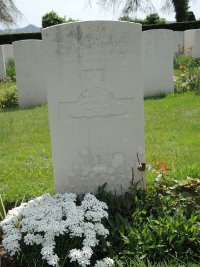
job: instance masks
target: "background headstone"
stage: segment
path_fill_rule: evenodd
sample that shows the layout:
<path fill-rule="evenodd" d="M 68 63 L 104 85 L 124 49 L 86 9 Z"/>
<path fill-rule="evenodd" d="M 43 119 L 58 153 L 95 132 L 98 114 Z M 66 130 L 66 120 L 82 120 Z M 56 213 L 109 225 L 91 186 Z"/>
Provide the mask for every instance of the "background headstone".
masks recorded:
<path fill-rule="evenodd" d="M 38 40 L 26 40 L 24 41 L 17 41 L 13 43 L 14 53 L 14 57 L 16 73 L 16 79 L 17 87 L 19 102 L 19 107 L 25 107 L 39 105 L 47 103 L 47 98 L 45 85 L 44 80 L 44 73 L 45 71 L 43 51 L 42 41 Z"/>
<path fill-rule="evenodd" d="M 144 90 L 144 97 L 155 96 L 165 94 L 174 91 L 173 78 L 173 59 L 174 55 L 173 44 L 173 31 L 164 29 L 158 29 L 154 30 L 150 30 L 142 32 L 143 48 L 143 68 Z"/>
<path fill-rule="evenodd" d="M 13 46 L 11 45 L 1 45 L 0 48 L 0 80 L 6 77 L 6 65 L 8 64 L 9 60 L 12 60 L 13 58 Z"/>
<path fill-rule="evenodd" d="M 44 29 L 42 35 L 44 46 L 49 49 L 44 50 L 46 62 L 46 81 L 52 145 L 55 186 L 56 192 L 74 192 L 78 193 L 93 192 L 101 185 L 107 183 L 109 189 L 119 192 L 128 190 L 132 177 L 131 168 L 134 168 L 136 182 L 142 175 L 137 169 L 137 152 L 142 163 L 144 159 L 144 131 L 142 73 L 142 49 L 141 36 L 142 32 L 141 25 L 123 22 L 93 21 L 95 22 L 81 22 L 64 24 Z"/>
<path fill-rule="evenodd" d="M 184 51 L 184 31 L 174 31 L 173 34 L 173 39 L 174 49 L 174 53 L 182 53 L 183 55 Z"/>
<path fill-rule="evenodd" d="M 194 58 L 200 58 L 200 29 L 193 29 L 191 30 L 186 30 L 184 33 L 184 48 L 185 54 L 193 57 Z"/>

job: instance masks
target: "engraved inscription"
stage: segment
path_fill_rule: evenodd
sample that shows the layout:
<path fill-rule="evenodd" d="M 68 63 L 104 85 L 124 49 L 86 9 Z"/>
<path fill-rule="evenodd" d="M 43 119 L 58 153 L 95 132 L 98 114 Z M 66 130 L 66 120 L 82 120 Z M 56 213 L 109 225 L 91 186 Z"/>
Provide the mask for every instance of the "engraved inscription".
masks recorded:
<path fill-rule="evenodd" d="M 105 164 L 102 159 L 102 156 L 97 154 L 91 153 L 89 147 L 86 147 L 80 150 L 79 156 L 74 164 L 70 165 L 65 165 L 65 170 L 68 175 L 68 180 L 75 180 L 80 183 L 82 182 L 86 183 L 92 180 L 93 186 L 96 185 L 102 184 L 106 181 L 109 184 L 115 183 L 115 186 L 120 185 L 123 180 L 130 176 L 127 166 L 127 160 L 125 154 L 122 152 L 115 152 L 110 155 L 110 161 Z"/>
<path fill-rule="evenodd" d="M 95 88 L 91 90 L 88 90 L 81 95 L 78 100 L 78 101 L 72 104 L 71 105 L 69 109 L 69 114 L 72 118 L 89 117 L 103 116 L 116 115 L 121 115 L 125 113 L 126 113 L 126 108 L 124 104 L 119 101 L 116 100 L 114 96 L 110 93 L 106 91 L 104 91 L 98 88 Z"/>
<path fill-rule="evenodd" d="M 84 88 L 83 92 L 76 101 L 72 102 L 58 102 L 58 113 L 62 120 L 68 119 L 66 117 L 77 118 L 84 118 L 98 117 L 117 116 L 122 115 L 131 114 L 134 107 L 133 99 L 117 99 L 113 94 L 106 90 L 105 85 L 105 69 L 97 69 L 95 70 L 85 70 L 82 72 Z"/>

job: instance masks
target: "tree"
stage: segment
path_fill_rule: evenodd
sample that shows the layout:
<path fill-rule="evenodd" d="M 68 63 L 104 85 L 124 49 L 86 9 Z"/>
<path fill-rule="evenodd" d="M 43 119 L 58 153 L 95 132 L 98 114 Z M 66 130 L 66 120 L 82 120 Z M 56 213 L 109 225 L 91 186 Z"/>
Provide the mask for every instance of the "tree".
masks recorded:
<path fill-rule="evenodd" d="M 65 23 L 68 22 L 73 22 L 78 21 L 71 18 L 68 18 L 67 21 L 65 17 L 60 17 L 55 11 L 51 11 L 51 12 L 45 14 L 42 18 L 42 27 L 44 28 L 59 24 Z"/>
<path fill-rule="evenodd" d="M 189 0 L 172 0 L 172 4 L 173 4 L 176 15 L 176 21 L 179 22 L 183 21 L 187 21 L 188 17 L 189 4 Z"/>
<path fill-rule="evenodd" d="M 7 24 L 7 25 L 11 24 L 15 24 L 16 20 L 22 15 L 20 11 L 18 10 L 13 1 L 14 0 L 0 0 L 0 23 Z"/>
<path fill-rule="evenodd" d="M 59 24 L 61 24 L 65 22 L 66 22 L 66 21 L 65 17 L 60 17 L 55 11 L 51 11 L 51 12 L 45 14 L 42 18 L 42 27 L 44 28 Z"/>

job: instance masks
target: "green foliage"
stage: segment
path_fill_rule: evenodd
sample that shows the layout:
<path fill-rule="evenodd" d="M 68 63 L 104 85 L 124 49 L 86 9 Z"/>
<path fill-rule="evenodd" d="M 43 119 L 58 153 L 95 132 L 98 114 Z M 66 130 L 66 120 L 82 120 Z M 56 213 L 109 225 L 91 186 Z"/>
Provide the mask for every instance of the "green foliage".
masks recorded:
<path fill-rule="evenodd" d="M 71 18 L 69 18 L 65 21 L 68 22 L 74 22 L 79 21 Z"/>
<path fill-rule="evenodd" d="M 200 60 L 196 59 L 195 60 L 190 56 L 179 54 L 177 54 L 174 61 L 175 69 L 179 70 L 175 72 L 175 91 L 177 92 L 196 91 L 196 93 L 200 93 Z"/>
<path fill-rule="evenodd" d="M 117 263 L 116 266 L 137 266 L 130 263 L 141 259 L 145 263 L 157 264 L 163 262 L 169 263 L 175 259 L 179 262 L 185 263 L 189 262 L 200 263 L 200 213 L 198 209 L 200 202 L 200 179 L 196 178 L 189 178 L 183 181 L 170 180 L 166 179 L 162 173 L 146 191 L 139 191 L 136 195 L 128 192 L 123 196 L 112 196 L 111 193 L 105 192 L 104 187 L 100 189 L 97 195 L 98 198 L 108 203 L 109 209 L 109 216 L 108 225 L 110 233 L 110 241 L 112 245 L 110 249 L 111 257 L 115 259 Z"/>
<path fill-rule="evenodd" d="M 0 45 L 7 44 L 11 44 L 16 41 L 23 40 L 33 39 L 37 39 L 41 40 L 42 39 L 41 32 L 35 32 L 33 33 L 21 33 L 9 34 L 1 35 L 0 41 Z"/>
<path fill-rule="evenodd" d="M 65 17 L 60 17 L 55 11 L 51 11 L 51 12 L 45 14 L 42 18 L 42 27 L 44 28 L 59 24 L 65 23 L 66 21 Z"/>
<path fill-rule="evenodd" d="M 0 196 L 0 221 L 4 219 L 5 219 L 7 213 L 6 212 L 6 211 L 3 199 L 1 195 Z"/>
<path fill-rule="evenodd" d="M 183 65 L 187 67 L 188 68 L 193 66 L 194 62 L 193 58 L 190 56 L 182 54 L 176 54 L 174 60 L 174 67 L 175 69 L 179 69 L 180 66 Z"/>
<path fill-rule="evenodd" d="M 143 23 L 146 24 L 165 24 L 166 22 L 167 21 L 163 18 L 160 18 L 158 14 L 157 13 L 153 13 L 149 15 L 145 18 L 145 19 Z"/>
<path fill-rule="evenodd" d="M 11 208 L 10 203 L 13 203 L 12 208 L 17 200 L 20 201 L 25 197 L 25 201 L 33 197 L 38 196 L 46 192 L 53 192 L 53 177 L 51 153 L 50 138 L 47 106 L 45 106 L 23 109 L 0 109 L 0 126 L 1 124 L 0 136 L 0 193 L 5 201 L 6 207 Z M 10 83 L 10 86 L 15 86 L 15 83 Z"/>
<path fill-rule="evenodd" d="M 173 23 L 159 24 L 143 25 L 142 28 L 143 31 L 147 30 L 156 29 L 167 29 L 175 31 L 183 31 L 191 29 L 199 29 L 200 27 L 200 20 L 196 21 L 192 21 L 180 22 Z"/>
<path fill-rule="evenodd" d="M 0 109 L 5 108 L 9 108 L 18 106 L 18 98 L 17 94 L 16 85 L 8 80 L 9 81 L 5 80 L 0 82 Z"/>
<path fill-rule="evenodd" d="M 12 80 L 13 81 L 17 80 L 16 79 L 16 75 L 15 68 L 14 60 L 9 60 L 9 61 L 6 65 L 6 76 Z"/>
<path fill-rule="evenodd" d="M 187 20 L 190 21 L 196 21 L 195 15 L 194 15 L 193 11 L 188 11 L 187 16 Z"/>
<path fill-rule="evenodd" d="M 126 15 L 123 16 L 118 19 L 121 21 L 133 22 L 136 23 L 141 23 L 142 25 L 143 21 L 142 19 L 132 18 L 130 16 Z"/>
<path fill-rule="evenodd" d="M 144 19 L 145 20 L 133 18 L 127 15 L 125 15 L 119 18 L 120 21 L 124 21 L 137 23 L 146 24 L 165 24 L 166 22 L 167 21 L 163 18 L 160 18 L 158 14 L 156 13 L 154 13 L 149 15 Z"/>

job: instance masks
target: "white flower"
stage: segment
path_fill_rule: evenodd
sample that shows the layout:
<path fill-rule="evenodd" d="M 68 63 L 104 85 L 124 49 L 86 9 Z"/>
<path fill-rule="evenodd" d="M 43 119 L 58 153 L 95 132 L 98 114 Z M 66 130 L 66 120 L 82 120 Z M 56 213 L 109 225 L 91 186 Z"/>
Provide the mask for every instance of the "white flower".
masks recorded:
<path fill-rule="evenodd" d="M 42 259 L 46 260 L 50 266 L 59 266 L 59 257 L 55 253 L 55 237 L 62 235 L 68 234 L 69 238 L 78 237 L 82 238 L 83 249 L 72 249 L 68 256 L 71 261 L 77 261 L 79 265 L 84 267 L 91 264 L 89 263 L 93 253 L 92 248 L 98 245 L 99 241 L 97 235 L 106 238 L 109 233 L 107 229 L 101 224 L 101 220 L 108 217 L 107 206 L 104 202 L 97 200 L 95 196 L 91 194 L 86 194 L 80 206 L 76 206 L 76 195 L 71 193 L 70 194 L 64 193 L 66 194 L 56 194 L 54 197 L 49 194 L 45 194 L 30 201 L 22 204 L 18 207 L 11 210 L 6 217 L 0 224 L 3 230 L 4 234 L 3 244 L 5 248 L 11 255 L 20 254 L 21 250 L 20 243 L 24 243 L 26 245 L 32 245 L 36 244 L 41 246 L 41 253 Z M 102 262 L 104 263 L 109 261 L 104 259 Z M 101 260 L 100 262 L 95 264 L 101 264 Z M 112 265 L 104 265 L 108 267 Z"/>
<path fill-rule="evenodd" d="M 69 257 L 72 259 L 69 261 L 74 262 L 72 261 L 77 261 L 80 265 L 84 267 L 90 264 L 90 259 L 92 255 L 92 251 L 93 252 L 91 248 L 89 247 L 83 247 L 82 250 L 74 249 L 71 250 L 69 254 Z"/>
<path fill-rule="evenodd" d="M 106 257 L 108 258 L 104 258 L 103 260 L 97 261 L 95 265 L 93 266 L 96 267 L 110 267 L 114 266 L 114 261 L 110 258 Z"/>

